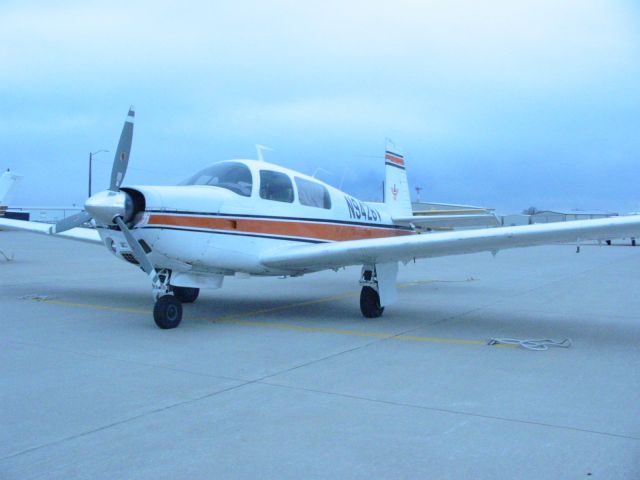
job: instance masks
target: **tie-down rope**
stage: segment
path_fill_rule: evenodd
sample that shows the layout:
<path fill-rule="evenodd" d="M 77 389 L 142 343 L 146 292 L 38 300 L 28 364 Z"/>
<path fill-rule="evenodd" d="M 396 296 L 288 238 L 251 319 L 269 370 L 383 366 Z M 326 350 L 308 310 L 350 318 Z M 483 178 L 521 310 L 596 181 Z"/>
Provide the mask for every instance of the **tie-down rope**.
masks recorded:
<path fill-rule="evenodd" d="M 528 350 L 541 351 L 546 351 L 550 347 L 555 347 L 568 348 L 573 345 L 571 339 L 567 338 L 560 341 L 557 341 L 549 339 L 528 339 L 498 338 L 491 338 L 487 344 L 488 345 L 507 344 L 518 345 Z"/>

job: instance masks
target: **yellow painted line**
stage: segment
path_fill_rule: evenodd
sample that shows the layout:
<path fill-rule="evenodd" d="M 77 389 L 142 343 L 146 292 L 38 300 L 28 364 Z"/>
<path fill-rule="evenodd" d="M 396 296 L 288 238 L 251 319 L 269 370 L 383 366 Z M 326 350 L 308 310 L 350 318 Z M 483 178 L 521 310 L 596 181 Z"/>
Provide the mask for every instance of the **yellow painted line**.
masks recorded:
<path fill-rule="evenodd" d="M 313 327 L 277 322 L 261 322 L 242 319 L 275 312 L 295 309 L 306 306 L 334 301 L 358 296 L 358 292 L 326 297 L 318 299 L 251 311 L 228 316 L 214 318 L 208 317 L 184 317 L 189 320 L 204 321 L 212 323 L 237 325 L 251 327 L 312 333 L 317 333 L 341 335 L 369 338 L 376 338 L 402 341 L 462 345 L 487 345 L 487 341 L 479 340 L 433 337 L 425 337 L 410 335 L 394 335 L 393 333 L 373 332 L 323 327 Z M 115 307 L 103 305 L 72 302 L 52 299 L 33 299 L 44 303 L 63 306 L 113 312 L 146 315 L 152 315 L 151 310 L 125 307 Z M 404 288 L 438 282 L 435 280 L 411 282 L 399 285 L 399 288 Z M 516 348 L 516 345 L 506 344 L 498 344 L 494 347 L 503 348 Z"/>
<path fill-rule="evenodd" d="M 283 305 L 281 306 L 268 308 L 251 311 L 218 318 L 213 320 L 209 318 L 194 318 L 198 320 L 204 320 L 220 322 L 227 320 L 232 320 L 238 318 L 251 317 L 263 314 L 293 309 L 310 305 L 329 302 L 357 296 L 359 294 L 352 293 L 346 294 L 320 298 L 308 301 Z"/>
<path fill-rule="evenodd" d="M 47 299 L 45 300 L 34 300 L 40 302 L 50 304 L 79 308 L 107 311 L 122 313 L 128 313 L 149 315 L 152 313 L 150 310 L 124 307 L 116 307 L 93 304 L 78 303 L 58 300 L 52 299 Z"/>
<path fill-rule="evenodd" d="M 264 328 L 313 333 L 333 334 L 359 337 L 406 341 L 415 342 L 461 345 L 487 345 L 487 341 L 479 340 L 449 338 L 437 337 L 425 337 L 409 335 L 398 335 L 391 333 L 373 332 L 322 327 L 312 327 L 283 323 L 272 323 L 242 320 L 238 320 L 227 317 L 217 319 L 195 318 L 193 320 L 203 320 L 215 323 Z M 512 348 L 517 345 L 503 344 L 497 344 L 493 346 L 504 348 Z"/>

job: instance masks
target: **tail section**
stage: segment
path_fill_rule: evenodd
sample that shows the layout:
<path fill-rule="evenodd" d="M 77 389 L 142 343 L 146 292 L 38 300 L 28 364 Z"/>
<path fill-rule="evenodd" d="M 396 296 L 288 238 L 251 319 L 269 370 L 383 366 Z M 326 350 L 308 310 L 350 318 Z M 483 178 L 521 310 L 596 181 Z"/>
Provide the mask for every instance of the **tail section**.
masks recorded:
<path fill-rule="evenodd" d="M 7 169 L 0 177 L 0 206 L 5 206 L 7 205 L 6 201 L 9 194 L 21 176 L 11 172 Z"/>
<path fill-rule="evenodd" d="M 409 187 L 405 167 L 405 163 L 404 158 L 399 148 L 391 141 L 387 139 L 385 155 L 385 173 L 384 196 L 384 202 L 390 214 L 394 217 L 407 217 L 413 214 L 412 210 Z"/>

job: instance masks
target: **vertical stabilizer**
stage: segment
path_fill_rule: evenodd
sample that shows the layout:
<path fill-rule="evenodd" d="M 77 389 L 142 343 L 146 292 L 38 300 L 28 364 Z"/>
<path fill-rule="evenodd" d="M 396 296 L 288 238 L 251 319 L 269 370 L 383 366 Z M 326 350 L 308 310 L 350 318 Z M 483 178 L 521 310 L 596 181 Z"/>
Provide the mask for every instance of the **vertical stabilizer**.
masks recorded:
<path fill-rule="evenodd" d="M 11 191 L 17 182 L 22 176 L 11 172 L 7 169 L 0 177 L 0 206 L 7 206 L 7 199 Z"/>
<path fill-rule="evenodd" d="M 385 173 L 384 202 L 387 207 L 388 212 L 394 217 L 407 217 L 413 215 L 412 210 L 409 187 L 406 173 L 404 157 L 401 151 L 391 140 L 387 139 L 385 154 Z"/>

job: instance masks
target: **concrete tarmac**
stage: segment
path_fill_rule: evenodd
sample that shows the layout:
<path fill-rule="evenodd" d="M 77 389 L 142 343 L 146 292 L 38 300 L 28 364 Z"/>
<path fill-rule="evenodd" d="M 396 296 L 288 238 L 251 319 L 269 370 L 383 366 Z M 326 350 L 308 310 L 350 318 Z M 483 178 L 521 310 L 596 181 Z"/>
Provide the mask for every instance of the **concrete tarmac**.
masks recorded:
<path fill-rule="evenodd" d="M 228 479 L 372 478 L 523 479 L 640 479 L 640 247 L 583 245 L 580 255 L 569 244 L 500 252 L 425 260 L 400 268 L 399 300 L 380 319 L 363 320 L 358 309 L 358 267 L 289 279 L 227 279 L 222 290 L 203 291 L 197 303 L 185 306 L 185 317 L 180 328 L 163 332 L 153 324 L 150 285 L 138 268 L 113 258 L 104 248 L 18 232 L 0 232 L 0 249 L 12 262 L 0 255 L 0 479 Z M 517 347 L 485 345 L 493 337 L 572 339 L 573 346 L 537 352 Z"/>

